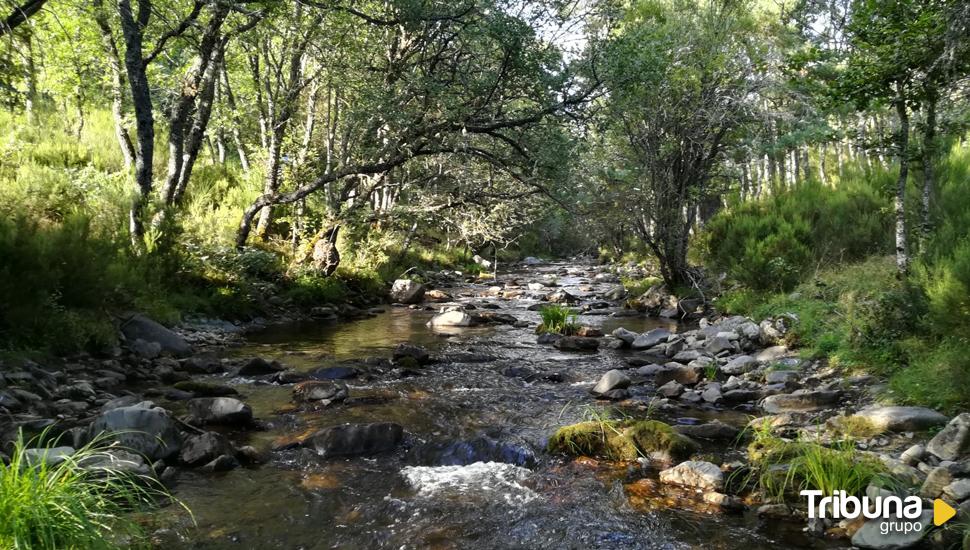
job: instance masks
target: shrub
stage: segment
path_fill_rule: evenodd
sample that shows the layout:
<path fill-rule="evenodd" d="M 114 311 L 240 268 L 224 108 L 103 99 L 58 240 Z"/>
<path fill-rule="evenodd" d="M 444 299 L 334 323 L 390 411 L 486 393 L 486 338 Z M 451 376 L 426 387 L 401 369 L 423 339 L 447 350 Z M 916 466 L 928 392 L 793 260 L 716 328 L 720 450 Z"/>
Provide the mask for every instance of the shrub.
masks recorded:
<path fill-rule="evenodd" d="M 44 460 L 30 460 L 28 445 L 21 436 L 15 443 L 9 464 L 0 463 L 0 531 L 0 547 L 23 549 L 83 548 L 106 549 L 136 546 L 144 542 L 144 534 L 129 512 L 152 507 L 161 499 L 170 498 L 166 490 L 155 479 L 118 471 L 87 472 L 82 466 L 86 462 L 96 460 L 105 452 L 104 440 L 96 440 L 56 465 L 50 465 Z M 48 435 L 43 433 L 35 442 Z"/>
<path fill-rule="evenodd" d="M 709 264 L 752 289 L 781 291 L 791 289 L 811 272 L 814 267 L 837 261 L 861 259 L 871 254 L 886 253 L 891 249 L 891 218 L 888 207 L 888 198 L 881 189 L 885 173 L 870 179 L 851 180 L 833 188 L 809 180 L 761 200 L 747 202 L 719 214 L 707 224 L 703 239 L 704 256 Z"/>

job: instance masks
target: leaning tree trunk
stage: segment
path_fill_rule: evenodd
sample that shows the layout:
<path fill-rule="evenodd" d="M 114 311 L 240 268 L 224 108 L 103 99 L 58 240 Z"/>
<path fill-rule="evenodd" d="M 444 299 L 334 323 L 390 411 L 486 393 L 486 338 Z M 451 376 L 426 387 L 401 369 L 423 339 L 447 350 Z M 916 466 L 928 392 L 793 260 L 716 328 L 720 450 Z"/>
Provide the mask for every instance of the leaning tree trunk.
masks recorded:
<path fill-rule="evenodd" d="M 895 102 L 896 109 L 900 124 L 896 140 L 898 149 L 899 165 L 899 172 L 897 181 L 894 205 L 895 213 L 895 229 L 896 263 L 899 274 L 904 275 L 908 272 L 909 262 L 906 223 L 905 194 L 908 175 L 908 167 L 909 115 L 901 91 Z"/>

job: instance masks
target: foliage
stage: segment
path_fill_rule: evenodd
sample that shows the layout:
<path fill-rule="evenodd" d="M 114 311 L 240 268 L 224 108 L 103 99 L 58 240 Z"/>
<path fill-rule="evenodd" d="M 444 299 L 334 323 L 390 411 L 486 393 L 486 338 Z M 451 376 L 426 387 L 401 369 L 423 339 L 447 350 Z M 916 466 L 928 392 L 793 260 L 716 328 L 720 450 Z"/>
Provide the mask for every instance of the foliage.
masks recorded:
<path fill-rule="evenodd" d="M 542 307 L 539 311 L 542 322 L 537 328 L 537 333 L 543 334 L 544 333 L 568 335 L 575 333 L 579 326 L 577 322 L 577 313 L 573 310 L 565 306 L 555 304 Z"/>
<path fill-rule="evenodd" d="M 758 471 L 757 486 L 764 495 L 778 499 L 796 494 L 802 490 L 821 490 L 825 496 L 832 495 L 836 491 L 843 490 L 850 495 L 862 495 L 870 484 L 887 485 L 893 482 L 885 466 L 875 458 L 859 453 L 851 440 L 841 441 L 830 447 L 806 440 L 786 440 L 771 434 L 768 429 L 754 429 L 753 439 L 748 448 L 752 463 Z"/>
<path fill-rule="evenodd" d="M 21 549 L 72 548 L 104 549 L 136 547 L 145 543 L 145 534 L 130 512 L 151 508 L 161 500 L 170 498 L 167 491 L 153 478 L 125 472 L 108 470 L 86 471 L 83 465 L 96 462 L 107 455 L 106 439 L 97 439 L 54 466 L 30 453 L 44 454 L 44 450 L 29 449 L 47 434 L 33 441 L 24 441 L 22 434 L 16 442 L 8 464 L 0 463 L 0 518 L 0 547 Z"/>
<path fill-rule="evenodd" d="M 753 290 L 789 291 L 819 266 L 862 259 L 873 254 L 884 254 L 890 251 L 891 219 L 884 190 L 885 176 L 865 178 L 860 174 L 859 180 L 849 180 L 834 188 L 821 185 L 815 181 L 804 181 L 795 187 L 759 200 L 746 202 L 730 210 L 725 210 L 707 224 L 705 231 L 704 246 L 708 263 Z"/>

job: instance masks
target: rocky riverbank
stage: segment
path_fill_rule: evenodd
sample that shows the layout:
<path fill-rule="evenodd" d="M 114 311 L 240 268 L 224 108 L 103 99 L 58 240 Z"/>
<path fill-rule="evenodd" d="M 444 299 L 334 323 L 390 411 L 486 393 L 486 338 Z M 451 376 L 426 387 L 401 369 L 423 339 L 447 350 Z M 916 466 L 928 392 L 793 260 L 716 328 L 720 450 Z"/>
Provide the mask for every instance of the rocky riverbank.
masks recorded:
<path fill-rule="evenodd" d="M 399 478 L 419 480 L 425 496 L 436 475 L 457 476 L 465 484 L 481 475 L 512 475 L 498 484 L 531 502 L 549 498 L 527 478 L 559 476 L 561 467 L 595 476 L 622 467 L 624 491 L 632 504 L 655 510 L 658 503 L 709 513 L 783 519 L 813 535 L 850 538 L 856 546 L 875 548 L 894 546 L 865 523 L 805 520 L 802 499 L 781 501 L 760 491 L 755 481 L 766 467 L 785 474 L 785 459 L 759 463 L 748 444 L 764 435 L 774 444 L 851 445 L 855 456 L 877 461 L 900 482 L 892 490 L 943 499 L 970 517 L 970 418 L 963 414 L 952 419 L 929 409 L 881 404 L 881 381 L 867 376 L 848 376 L 821 360 L 808 360 L 785 346 L 787 332 L 798 320 L 791 316 L 760 320 L 718 316 L 694 302 L 680 301 L 653 288 L 643 296 L 627 296 L 614 270 L 586 265 L 525 265 L 495 281 L 468 281 L 454 273 L 431 274 L 426 285 L 404 280 L 394 283 L 390 309 L 321 308 L 314 313 L 325 326 L 341 317 L 372 318 L 386 334 L 365 334 L 382 343 L 379 354 L 357 351 L 324 357 L 296 348 L 265 356 L 248 347 L 245 327 L 218 322 L 195 322 L 171 331 L 140 315 L 128 316 L 120 326 L 124 345 L 109 358 L 81 357 L 43 364 L 28 362 L 4 365 L 0 382 L 3 441 L 43 432 L 61 448 L 38 455 L 54 460 L 102 434 L 111 434 L 125 449 L 110 450 L 117 468 L 156 476 L 173 487 L 187 474 L 190 480 L 243 467 L 256 472 L 299 467 L 309 473 L 300 484 L 314 491 L 339 489 L 342 484 L 313 477 L 343 461 L 355 469 L 362 457 L 380 456 L 389 468 L 404 460 Z M 569 305 L 579 313 L 580 327 L 570 335 L 535 334 L 538 310 L 549 304 Z M 919 539 L 944 543 L 943 531 L 926 527 Z M 612 418 L 590 416 L 580 410 L 620 413 Z M 681 320 L 654 323 L 645 313 Z M 460 470 L 478 463 L 511 465 Z M 570 419 L 584 422 L 561 432 Z M 372 510 L 382 520 L 394 512 Z M 393 340 L 403 325 L 407 338 Z M 867 492 L 886 491 L 874 484 Z"/>

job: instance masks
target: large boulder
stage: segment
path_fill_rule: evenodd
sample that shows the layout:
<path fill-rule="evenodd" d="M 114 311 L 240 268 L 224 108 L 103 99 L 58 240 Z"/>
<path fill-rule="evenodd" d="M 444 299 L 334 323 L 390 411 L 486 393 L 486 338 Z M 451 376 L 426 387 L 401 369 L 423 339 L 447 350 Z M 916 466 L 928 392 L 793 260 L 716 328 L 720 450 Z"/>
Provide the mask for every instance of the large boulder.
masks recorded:
<path fill-rule="evenodd" d="M 191 354 L 192 348 L 180 335 L 141 314 L 132 314 L 122 319 L 120 329 L 127 342 L 133 344 L 139 340 L 151 344 L 157 345 L 160 353 L 172 355 L 178 357 L 184 357 Z"/>
<path fill-rule="evenodd" d="M 393 282 L 390 292 L 390 297 L 392 302 L 404 304 L 415 304 L 420 302 L 423 298 L 426 291 L 424 285 L 409 279 L 398 279 Z"/>
<path fill-rule="evenodd" d="M 866 421 L 879 431 L 891 431 L 895 432 L 918 431 L 946 424 L 947 417 L 936 411 L 924 407 L 908 406 L 877 406 L 864 409 L 856 413 L 855 417 Z"/>
<path fill-rule="evenodd" d="M 942 460 L 956 460 L 970 451 L 970 413 L 963 413 L 952 419 L 937 435 L 933 437 L 927 445 L 926 450 Z"/>
<path fill-rule="evenodd" d="M 661 471 L 659 475 L 661 483 L 679 485 L 698 489 L 718 491 L 722 490 L 724 485 L 724 474 L 717 465 L 704 461 L 688 461 L 668 469 Z"/>
<path fill-rule="evenodd" d="M 450 310 L 435 315 L 426 325 L 430 327 L 468 327 L 473 325 L 473 320 L 472 316 L 460 310 Z"/>
<path fill-rule="evenodd" d="M 403 427 L 399 424 L 388 422 L 380 422 L 365 424 L 348 424 L 322 429 L 311 436 L 303 443 L 323 457 L 371 455 L 391 451 L 398 447 L 403 439 Z"/>
<path fill-rule="evenodd" d="M 624 346 L 630 346 L 636 339 L 639 335 L 638 333 L 628 330 L 622 327 L 619 327 L 612 332 L 612 336 L 623 342 Z"/>
<path fill-rule="evenodd" d="M 179 431 L 175 422 L 164 409 L 157 407 L 150 407 L 150 402 L 142 404 L 112 409 L 104 412 L 97 417 L 88 428 L 87 437 L 89 441 L 97 437 L 103 437 L 110 441 L 116 442 L 123 448 L 145 456 L 151 461 L 169 458 L 179 452 L 182 444 Z"/>
<path fill-rule="evenodd" d="M 220 425 L 245 425 L 251 423 L 253 418 L 252 410 L 248 405 L 237 399 L 226 397 L 217 397 L 215 398 L 198 398 L 189 400 L 188 407 L 194 423 L 205 425 L 211 424 Z"/>
<path fill-rule="evenodd" d="M 767 397 L 763 400 L 761 406 L 764 411 L 770 414 L 775 414 L 787 412 L 808 412 L 821 410 L 836 405 L 841 395 L 839 391 L 818 390 L 814 391 L 800 391 L 789 394 L 778 394 Z"/>

